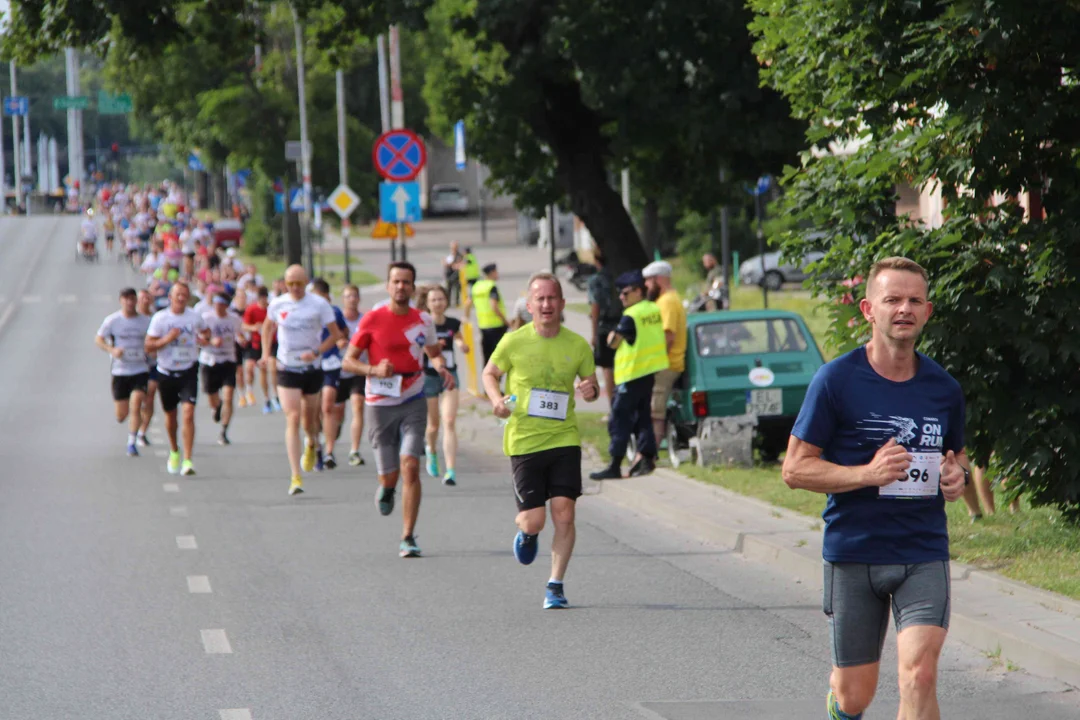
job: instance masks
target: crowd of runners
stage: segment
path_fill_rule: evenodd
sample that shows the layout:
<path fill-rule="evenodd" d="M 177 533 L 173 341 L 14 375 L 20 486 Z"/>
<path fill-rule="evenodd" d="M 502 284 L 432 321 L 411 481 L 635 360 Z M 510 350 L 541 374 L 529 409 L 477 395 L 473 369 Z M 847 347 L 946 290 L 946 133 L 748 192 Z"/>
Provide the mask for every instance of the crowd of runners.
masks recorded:
<path fill-rule="evenodd" d="M 390 263 L 386 277 L 386 298 L 364 313 L 358 287 L 339 288 L 340 308 L 329 284 L 294 265 L 268 287 L 253 267 L 237 267 L 231 254 L 209 244 L 179 209 L 165 210 L 171 198 L 167 190 L 116 194 L 103 210 L 120 221 L 147 215 L 131 224 L 137 241 L 131 261 L 146 277 L 146 288 L 121 290 L 119 310 L 105 318 L 94 341 L 110 355 L 116 420 L 127 424 L 126 452 L 137 457 L 159 397 L 169 445 L 167 472 L 193 476 L 197 397 L 201 386 L 223 446 L 237 414 L 233 405 L 258 407 L 252 391 L 258 375 L 264 413 L 283 412 L 289 495 L 303 494 L 305 474 L 335 468 L 340 434 L 349 442 L 348 465 L 364 465 L 360 444 L 366 433 L 377 477 L 374 501 L 381 516 L 392 515 L 401 486 L 401 557 L 420 557 L 415 535 L 421 502 L 421 469 L 451 487 L 458 483 L 456 423 L 459 352 L 468 347 L 459 321 L 446 315 L 453 289 L 440 285 L 417 287 L 416 269 L 407 262 Z M 944 502 L 958 500 L 971 479 L 964 447 L 964 401 L 959 385 L 933 360 L 915 351 L 915 342 L 932 313 L 925 270 L 908 259 L 887 258 L 870 269 L 866 296 L 859 305 L 872 330 L 871 342 L 825 365 L 812 382 L 790 440 L 782 474 L 789 486 L 826 494 L 824 607 L 832 637 L 833 668 L 825 715 L 833 720 L 857 720 L 874 697 L 889 612 L 898 630 L 902 718 L 937 718 L 936 670 L 950 617 L 949 551 Z M 502 437 L 517 506 L 513 554 L 521 564 L 533 563 L 549 513 L 553 529 L 551 575 L 545 589 L 543 608 L 568 607 L 563 581 L 575 542 L 575 505 L 582 492 L 582 452 L 574 405 L 599 397 L 594 346 L 561 324 L 566 303 L 557 277 L 535 272 L 527 284 L 528 324 L 485 340 L 483 388 L 495 416 L 506 421 Z M 611 340 L 616 368 L 640 365 L 634 343 L 644 343 L 644 326 L 633 334 L 620 323 Z M 504 314 L 489 288 L 481 287 L 477 314 Z M 627 282 L 619 298 L 632 310 L 643 282 Z M 158 238 L 162 212 L 179 245 Z"/>

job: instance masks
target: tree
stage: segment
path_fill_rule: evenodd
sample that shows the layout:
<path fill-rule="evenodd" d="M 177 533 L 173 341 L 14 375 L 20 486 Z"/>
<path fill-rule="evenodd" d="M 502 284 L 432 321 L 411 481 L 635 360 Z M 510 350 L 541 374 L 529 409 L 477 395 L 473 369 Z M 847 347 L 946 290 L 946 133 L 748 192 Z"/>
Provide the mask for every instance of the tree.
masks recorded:
<path fill-rule="evenodd" d="M 585 0 L 299 0 L 293 4 L 304 17 L 330 12 L 336 22 L 322 24 L 316 38 L 332 55 L 382 31 L 391 20 L 423 35 L 428 63 L 426 96 L 432 106 L 432 129 L 448 138 L 451 122 L 466 118 L 472 151 L 492 168 L 495 181 L 531 208 L 562 200 L 584 221 L 617 270 L 640 266 L 648 260 L 634 227 L 609 179 L 630 166 L 639 190 L 653 196 L 674 190 L 687 208 L 708 211 L 730 190 L 719 186 L 718 170 L 725 166 L 736 187 L 764 171 L 778 171 L 802 144 L 802 126 L 790 119 L 785 101 L 773 90 L 760 88 L 746 25 L 750 17 L 740 0 Z M 172 1 L 113 4 L 104 14 L 95 0 L 66 0 L 59 9 L 41 0 L 13 0 L 13 44 L 24 54 L 66 43 L 98 47 L 113 29 L 147 54 L 190 37 L 190 14 L 208 6 Z M 242 1 L 224 0 L 208 17 L 227 19 L 213 41 L 244 45 L 259 34 Z"/>
<path fill-rule="evenodd" d="M 1049 0 L 999 0 L 993 3 L 910 3 L 821 0 L 750 0 L 759 15 L 752 26 L 767 81 L 787 96 L 795 113 L 809 122 L 808 139 L 820 147 L 848 151 L 804 156 L 801 166 L 787 172 L 789 208 L 815 229 L 826 232 L 828 253 L 818 267 L 812 287 L 825 297 L 838 301 L 848 290 L 831 280 L 863 272 L 875 258 L 904 254 L 928 267 L 935 310 L 920 346 L 960 380 L 967 400 L 968 448 L 977 462 L 986 463 L 992 451 L 1011 492 L 1023 492 L 1035 503 L 1059 505 L 1071 519 L 1080 519 L 1080 394 L 1080 348 L 1075 309 L 1080 301 L 1080 172 L 1076 153 L 1080 135 L 1079 45 L 1076 41 L 1080 7 Z M 946 206 L 943 225 L 934 228 L 895 214 L 898 184 L 940 189 Z M 834 305 L 833 339 L 844 347 L 865 339 L 869 331 L 850 303 Z M 822 241 L 793 234 L 784 249 L 795 256 Z M 1028 217 L 1015 199 L 1026 190 L 1030 197 Z"/>

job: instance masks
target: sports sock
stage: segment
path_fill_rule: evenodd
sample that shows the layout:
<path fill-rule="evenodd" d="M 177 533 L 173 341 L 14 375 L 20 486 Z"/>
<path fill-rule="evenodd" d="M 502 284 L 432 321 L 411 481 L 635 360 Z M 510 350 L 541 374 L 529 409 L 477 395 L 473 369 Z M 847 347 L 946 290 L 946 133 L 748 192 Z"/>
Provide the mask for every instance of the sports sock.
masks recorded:
<path fill-rule="evenodd" d="M 129 444 L 133 444 L 136 442 L 138 433 L 130 433 L 129 431 L 128 438 L 128 442 Z"/>
<path fill-rule="evenodd" d="M 562 580 L 558 580 L 554 578 L 550 578 L 548 584 L 553 584 L 560 585 L 564 584 Z"/>

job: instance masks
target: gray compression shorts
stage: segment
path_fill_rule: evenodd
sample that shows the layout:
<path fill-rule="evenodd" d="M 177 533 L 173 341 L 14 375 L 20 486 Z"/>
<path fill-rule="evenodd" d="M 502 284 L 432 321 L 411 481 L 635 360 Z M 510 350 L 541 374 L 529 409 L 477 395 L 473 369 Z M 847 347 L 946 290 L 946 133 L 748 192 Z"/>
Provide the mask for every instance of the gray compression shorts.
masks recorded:
<path fill-rule="evenodd" d="M 859 563 L 832 563 L 824 561 L 823 609 L 828 618 L 832 644 L 833 665 L 842 668 L 879 662 L 886 635 L 890 604 L 897 632 L 913 626 L 936 626 L 948 630 L 951 607 L 951 588 L 948 561 L 935 561 L 909 565 L 871 565 Z"/>
<path fill-rule="evenodd" d="M 422 394 L 414 398 L 400 405 L 382 406 L 365 405 L 365 422 L 367 426 L 370 444 L 375 452 L 375 461 L 378 474 L 383 475 L 397 471 L 400 466 L 399 456 L 407 455 L 419 458 L 423 456 L 427 418 L 427 407 Z"/>

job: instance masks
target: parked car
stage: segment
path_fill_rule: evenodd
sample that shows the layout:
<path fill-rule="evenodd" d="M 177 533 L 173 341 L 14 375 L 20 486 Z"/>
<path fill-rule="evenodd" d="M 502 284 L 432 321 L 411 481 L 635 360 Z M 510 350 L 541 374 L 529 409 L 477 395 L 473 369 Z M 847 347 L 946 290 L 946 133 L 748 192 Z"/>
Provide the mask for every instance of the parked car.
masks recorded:
<path fill-rule="evenodd" d="M 749 310 L 688 314 L 686 371 L 673 393 L 667 412 L 668 423 L 667 450 L 673 466 L 688 459 L 703 421 L 708 418 L 747 415 L 757 415 L 755 445 L 763 461 L 775 461 L 786 448 L 790 433 L 805 397 L 809 383 L 824 360 L 812 335 L 801 317 L 796 313 L 774 310 Z"/>
<path fill-rule="evenodd" d="M 808 277 L 807 266 L 823 257 L 825 253 L 818 251 L 810 251 L 798 266 L 787 264 L 780 264 L 780 252 L 773 252 L 764 254 L 764 271 L 762 267 L 762 256 L 758 255 L 745 260 L 740 264 L 739 271 L 740 282 L 745 285 L 763 285 L 770 290 L 779 290 L 784 282 L 801 282 Z"/>
<path fill-rule="evenodd" d="M 459 185 L 453 184 L 436 184 L 431 187 L 430 194 L 430 201 L 428 206 L 429 214 L 434 215 L 464 215 L 469 213 L 469 202 L 467 196 Z"/>
<path fill-rule="evenodd" d="M 224 218 L 214 222 L 212 227 L 213 249 L 216 250 L 220 248 L 239 248 L 242 242 L 243 228 L 243 224 L 241 220 L 232 218 Z"/>

